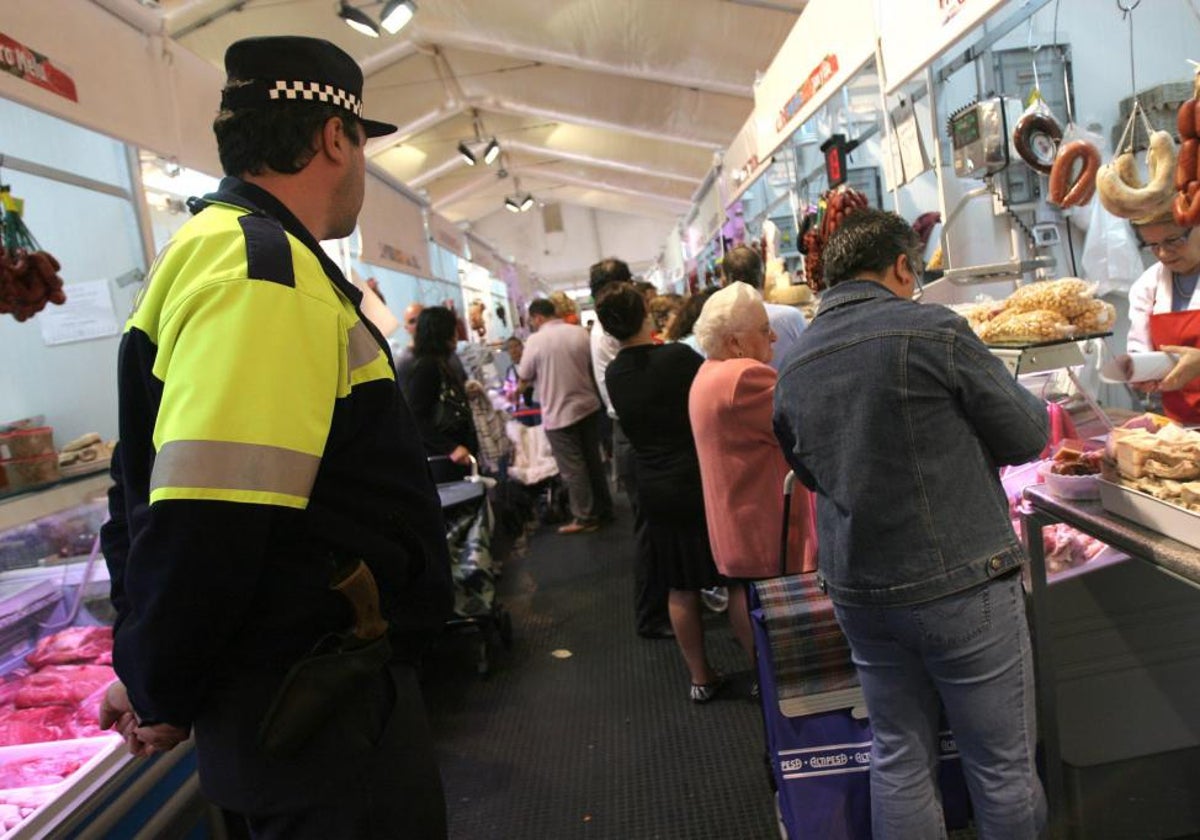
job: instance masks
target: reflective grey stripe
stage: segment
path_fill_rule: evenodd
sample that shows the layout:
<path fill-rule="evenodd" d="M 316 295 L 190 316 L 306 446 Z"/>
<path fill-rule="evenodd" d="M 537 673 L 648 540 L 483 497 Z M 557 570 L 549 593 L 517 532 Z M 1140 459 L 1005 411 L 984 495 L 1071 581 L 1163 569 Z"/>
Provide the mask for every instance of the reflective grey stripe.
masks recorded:
<path fill-rule="evenodd" d="M 319 457 L 273 446 L 229 442 L 184 440 L 166 443 L 156 455 L 150 483 L 152 492 L 163 487 L 223 489 L 268 492 L 307 498 L 313 485 L 320 461 Z"/>
<path fill-rule="evenodd" d="M 364 322 L 358 321 L 348 334 L 348 360 L 350 373 L 376 360 L 382 350 Z"/>

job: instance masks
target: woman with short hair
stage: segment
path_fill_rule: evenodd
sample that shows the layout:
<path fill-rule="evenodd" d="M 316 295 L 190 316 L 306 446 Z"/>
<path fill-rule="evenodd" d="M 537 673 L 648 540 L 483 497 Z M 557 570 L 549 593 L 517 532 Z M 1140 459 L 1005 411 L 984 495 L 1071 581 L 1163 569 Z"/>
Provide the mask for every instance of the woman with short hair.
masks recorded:
<path fill-rule="evenodd" d="M 688 417 L 688 392 L 703 360 L 685 344 L 655 344 L 653 337 L 655 327 L 642 294 L 632 284 L 622 283 L 606 287 L 596 304 L 596 312 L 604 331 L 619 341 L 622 349 L 606 369 L 606 383 L 613 407 L 634 450 L 639 504 L 646 523 L 647 540 L 658 578 L 667 581 L 669 619 L 690 676 L 689 698 L 696 703 L 709 702 L 724 685 L 724 678 L 711 667 L 706 654 L 699 591 L 721 584 L 709 546 L 699 465 Z"/>
<path fill-rule="evenodd" d="M 746 283 L 734 282 L 708 299 L 694 328 L 706 359 L 693 381 L 689 402 L 690 419 L 699 457 L 710 542 L 718 570 L 729 579 L 729 616 L 737 639 L 753 662 L 754 646 L 746 596 L 748 582 L 779 575 L 779 534 L 783 516 L 782 487 L 789 468 L 773 431 L 773 404 L 777 374 L 770 364 L 774 337 L 760 293 Z M 816 540 L 810 491 L 796 484 L 790 510 L 787 567 L 789 573 L 816 570 Z"/>

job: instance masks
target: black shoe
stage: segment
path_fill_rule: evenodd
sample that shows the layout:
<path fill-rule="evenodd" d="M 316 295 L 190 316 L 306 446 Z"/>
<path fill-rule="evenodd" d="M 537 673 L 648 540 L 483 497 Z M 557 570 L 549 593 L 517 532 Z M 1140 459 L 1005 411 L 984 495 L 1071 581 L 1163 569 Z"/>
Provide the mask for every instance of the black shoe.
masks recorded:
<path fill-rule="evenodd" d="M 668 626 L 661 626 L 637 631 L 639 636 L 646 639 L 673 639 L 675 635 L 672 629 Z"/>

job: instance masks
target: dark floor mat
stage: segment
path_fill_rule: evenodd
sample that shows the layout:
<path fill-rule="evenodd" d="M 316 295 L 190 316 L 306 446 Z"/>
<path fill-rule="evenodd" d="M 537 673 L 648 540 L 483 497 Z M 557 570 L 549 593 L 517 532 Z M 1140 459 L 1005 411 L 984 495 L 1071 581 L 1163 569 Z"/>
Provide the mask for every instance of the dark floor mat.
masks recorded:
<path fill-rule="evenodd" d="M 622 506 L 616 522 L 591 535 L 559 536 L 550 527 L 533 536 L 528 556 L 507 561 L 498 596 L 514 618 L 514 649 L 493 653 L 493 673 L 485 680 L 476 676 L 471 634 L 445 637 L 426 664 L 425 683 L 447 798 L 453 840 L 557 840 L 580 837 L 620 840 L 772 840 L 779 837 L 764 760 L 761 713 L 748 699 L 749 667 L 722 614 L 707 616 L 710 658 L 719 670 L 740 673 L 729 691 L 703 707 L 688 702 L 688 675 L 674 641 L 640 639 L 633 631 L 631 516 Z"/>

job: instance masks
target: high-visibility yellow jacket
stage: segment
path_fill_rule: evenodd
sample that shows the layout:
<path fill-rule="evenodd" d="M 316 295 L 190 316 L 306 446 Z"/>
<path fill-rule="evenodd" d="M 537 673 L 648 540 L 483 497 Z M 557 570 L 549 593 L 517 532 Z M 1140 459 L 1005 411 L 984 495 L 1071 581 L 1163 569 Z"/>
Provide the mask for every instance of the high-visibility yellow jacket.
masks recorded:
<path fill-rule="evenodd" d="M 365 558 L 375 574 L 398 651 L 443 622 L 452 600 L 441 510 L 416 427 L 396 385 L 388 345 L 357 308 L 362 297 L 289 210 L 266 190 L 228 177 L 215 194 L 193 201 L 193 216 L 159 254 L 127 325 L 119 355 L 120 437 L 110 498 L 111 521 L 102 534 L 117 612 L 114 665 L 142 719 L 188 725 L 203 706 L 206 687 L 245 671 L 277 670 L 281 674 L 323 636 L 349 625 L 349 604 L 329 588 L 331 568 L 340 561 Z"/>

